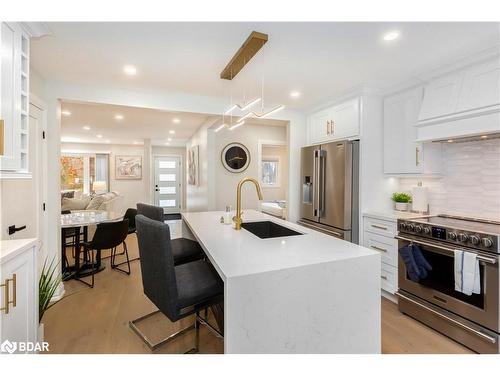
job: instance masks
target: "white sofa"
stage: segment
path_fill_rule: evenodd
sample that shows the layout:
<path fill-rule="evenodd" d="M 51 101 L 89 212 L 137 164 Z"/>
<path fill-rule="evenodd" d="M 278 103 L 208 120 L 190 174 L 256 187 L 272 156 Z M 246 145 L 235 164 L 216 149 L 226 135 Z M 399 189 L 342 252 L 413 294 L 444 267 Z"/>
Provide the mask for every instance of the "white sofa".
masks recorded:
<path fill-rule="evenodd" d="M 74 198 L 70 198 L 62 197 L 61 210 L 101 210 L 122 214 L 124 213 L 123 202 L 124 197 L 114 190 L 113 192 L 106 193 L 92 196 L 78 194 L 76 191 Z"/>

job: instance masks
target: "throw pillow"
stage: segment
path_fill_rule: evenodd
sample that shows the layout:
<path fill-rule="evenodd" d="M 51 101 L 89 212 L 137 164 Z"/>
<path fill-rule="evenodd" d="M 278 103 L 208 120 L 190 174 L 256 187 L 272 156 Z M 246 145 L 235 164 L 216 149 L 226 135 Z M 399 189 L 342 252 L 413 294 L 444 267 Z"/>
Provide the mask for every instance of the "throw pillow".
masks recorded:
<path fill-rule="evenodd" d="M 86 210 L 99 210 L 101 206 L 105 199 L 102 195 L 95 195 L 91 200 L 86 208 Z"/>
<path fill-rule="evenodd" d="M 85 197 L 81 199 L 73 198 L 63 198 L 62 200 L 62 204 L 61 209 L 64 210 L 84 210 L 88 206 L 90 202 L 90 198 L 89 197 Z"/>

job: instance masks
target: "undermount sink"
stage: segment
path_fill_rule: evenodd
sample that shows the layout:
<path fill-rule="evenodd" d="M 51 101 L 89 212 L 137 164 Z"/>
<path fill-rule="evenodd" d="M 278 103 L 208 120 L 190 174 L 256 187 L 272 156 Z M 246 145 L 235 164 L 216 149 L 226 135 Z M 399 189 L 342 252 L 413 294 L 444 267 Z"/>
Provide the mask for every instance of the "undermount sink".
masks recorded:
<path fill-rule="evenodd" d="M 252 233 L 262 239 L 300 235 L 304 234 L 299 232 L 298 232 L 270 221 L 259 221 L 257 222 L 245 222 L 241 224 L 242 228 Z"/>

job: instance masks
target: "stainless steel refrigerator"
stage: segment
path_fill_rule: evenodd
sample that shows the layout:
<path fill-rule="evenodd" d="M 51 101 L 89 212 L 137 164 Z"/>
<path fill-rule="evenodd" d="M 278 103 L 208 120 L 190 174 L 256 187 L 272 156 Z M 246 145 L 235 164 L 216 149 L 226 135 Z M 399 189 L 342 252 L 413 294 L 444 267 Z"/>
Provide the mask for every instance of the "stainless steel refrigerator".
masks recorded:
<path fill-rule="evenodd" d="M 319 145 L 304 147 L 301 151 L 301 218 L 298 222 L 303 225 L 357 244 L 359 240 L 359 141 L 339 141 Z"/>

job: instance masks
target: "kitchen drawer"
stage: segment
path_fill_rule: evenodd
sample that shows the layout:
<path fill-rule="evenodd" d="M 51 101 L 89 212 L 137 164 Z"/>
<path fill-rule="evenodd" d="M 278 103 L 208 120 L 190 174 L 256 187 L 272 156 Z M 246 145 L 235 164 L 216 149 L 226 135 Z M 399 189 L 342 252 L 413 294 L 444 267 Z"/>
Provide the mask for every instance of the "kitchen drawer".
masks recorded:
<path fill-rule="evenodd" d="M 379 251 L 381 255 L 382 262 L 397 268 L 398 256 L 398 242 L 396 239 L 369 232 L 365 232 L 364 237 L 364 245 L 365 247 Z"/>
<path fill-rule="evenodd" d="M 389 293 L 394 294 L 398 289 L 398 268 L 383 263 L 381 270 L 381 288 Z"/>
<path fill-rule="evenodd" d="M 369 232 L 377 234 L 388 237 L 394 238 L 397 233 L 397 226 L 395 222 L 384 220 L 368 217 L 364 217 L 364 228 L 365 232 Z"/>

